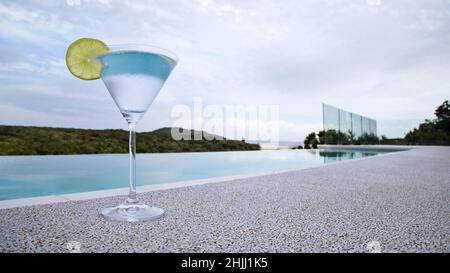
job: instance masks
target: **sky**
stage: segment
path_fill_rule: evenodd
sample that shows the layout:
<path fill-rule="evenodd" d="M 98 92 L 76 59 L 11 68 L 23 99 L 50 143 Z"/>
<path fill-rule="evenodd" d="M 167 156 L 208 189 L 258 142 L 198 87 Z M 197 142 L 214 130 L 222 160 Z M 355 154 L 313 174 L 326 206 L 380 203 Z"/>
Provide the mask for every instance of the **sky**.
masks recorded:
<path fill-rule="evenodd" d="M 83 81 L 71 76 L 65 65 L 65 51 L 71 42 L 81 37 L 93 37 L 110 44 L 137 43 L 156 45 L 174 52 L 179 58 L 179 62 L 147 114 L 139 123 L 138 130 L 145 131 L 173 125 L 175 119 L 170 114 L 175 105 L 194 105 L 194 97 L 200 97 L 205 105 L 234 105 L 238 104 L 277 105 L 279 110 L 280 139 L 286 141 L 302 140 L 308 132 L 322 128 L 322 102 L 329 104 L 379 120 L 420 120 L 433 117 L 433 110 L 450 96 L 450 1 L 436 0 L 340 0 L 224 1 L 202 0 L 122 1 L 104 0 L 71 0 L 49 1 L 0 1 L 0 124 L 88 128 L 126 128 L 125 122 L 101 81 Z"/>

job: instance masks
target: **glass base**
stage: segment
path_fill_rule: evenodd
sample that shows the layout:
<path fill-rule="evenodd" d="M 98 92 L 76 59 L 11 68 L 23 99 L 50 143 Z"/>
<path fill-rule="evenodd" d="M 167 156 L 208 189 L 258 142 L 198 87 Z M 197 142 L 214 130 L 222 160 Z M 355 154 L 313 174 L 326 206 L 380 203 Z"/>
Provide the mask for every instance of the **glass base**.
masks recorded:
<path fill-rule="evenodd" d="M 106 208 L 101 211 L 101 214 L 106 218 L 110 220 L 116 221 L 133 222 L 143 222 L 158 219 L 164 215 L 164 210 L 160 208 L 155 207 L 151 207 L 147 205 L 139 203 L 131 204 L 133 203 L 125 203 L 116 207 Z"/>

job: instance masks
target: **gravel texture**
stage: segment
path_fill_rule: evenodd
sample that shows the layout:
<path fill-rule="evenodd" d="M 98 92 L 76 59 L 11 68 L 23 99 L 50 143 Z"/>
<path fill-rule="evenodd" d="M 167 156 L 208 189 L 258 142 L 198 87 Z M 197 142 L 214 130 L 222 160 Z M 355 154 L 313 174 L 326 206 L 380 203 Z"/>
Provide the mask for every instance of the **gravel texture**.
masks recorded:
<path fill-rule="evenodd" d="M 67 244 L 73 241 L 79 242 L 81 252 L 368 252 L 373 251 L 394 252 L 450 252 L 450 148 L 438 147 L 429 147 L 379 156 L 361 160 L 347 161 L 315 168 L 259 177 L 145 193 L 139 196 L 145 203 L 160 206 L 166 210 L 166 215 L 160 220 L 139 224 L 110 222 L 98 215 L 101 208 L 116 205 L 123 200 L 124 196 L 0 210 L 0 252 L 69 252 Z"/>

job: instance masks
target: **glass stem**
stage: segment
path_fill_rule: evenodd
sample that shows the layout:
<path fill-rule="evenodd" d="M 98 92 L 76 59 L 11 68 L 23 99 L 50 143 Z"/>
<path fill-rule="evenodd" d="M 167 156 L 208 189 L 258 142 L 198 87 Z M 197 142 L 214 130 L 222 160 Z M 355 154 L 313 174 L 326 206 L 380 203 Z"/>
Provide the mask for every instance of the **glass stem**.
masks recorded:
<path fill-rule="evenodd" d="M 129 176 L 129 197 L 128 195 L 127 203 L 136 203 L 138 202 L 136 196 L 136 124 L 134 123 L 129 123 L 129 163 L 130 167 Z"/>

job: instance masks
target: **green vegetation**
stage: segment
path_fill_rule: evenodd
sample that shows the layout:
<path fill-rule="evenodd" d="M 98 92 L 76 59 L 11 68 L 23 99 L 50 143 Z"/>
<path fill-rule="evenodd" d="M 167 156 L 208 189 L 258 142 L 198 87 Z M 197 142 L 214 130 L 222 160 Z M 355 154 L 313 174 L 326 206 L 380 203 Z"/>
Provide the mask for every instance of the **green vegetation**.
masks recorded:
<path fill-rule="evenodd" d="M 383 135 L 382 135 L 380 139 L 379 143 L 385 145 L 405 145 L 407 144 L 404 138 L 392 138 L 390 139 Z"/>
<path fill-rule="evenodd" d="M 351 145 L 349 144 L 358 145 L 368 145 L 377 144 L 381 141 L 376 134 L 370 134 L 366 133 L 357 138 L 354 136 L 353 132 L 350 131 L 347 133 L 340 132 L 333 129 L 329 129 L 331 130 L 323 131 L 323 130 L 318 133 L 319 139 L 319 144 L 332 144 Z"/>
<path fill-rule="evenodd" d="M 309 134 L 308 134 L 304 141 L 304 148 L 306 149 L 310 149 L 312 147 L 313 149 L 317 149 L 317 144 L 318 146 L 319 142 L 317 138 L 315 133 L 313 132 Z"/>
<path fill-rule="evenodd" d="M 419 125 L 419 127 L 407 133 L 404 139 L 406 144 L 415 145 L 450 145 L 450 106 L 448 100 L 442 103 L 435 111 L 436 119 L 432 120 L 425 120 L 425 122 Z"/>
<path fill-rule="evenodd" d="M 111 153 L 128 153 L 128 132 L 123 130 L 108 129 L 104 130 L 75 129 L 69 128 L 32 127 L 22 126 L 0 126 L 0 155 L 47 155 L 70 154 L 88 154 Z M 137 153 L 189 152 L 224 151 L 255 150 L 260 150 L 259 144 L 250 144 L 240 140 L 206 140 L 203 136 L 202 140 L 184 140 L 176 141 L 171 138 L 171 128 L 164 128 L 150 132 L 137 133 Z M 193 139 L 194 134 L 201 134 L 199 131 L 189 130 Z"/>
<path fill-rule="evenodd" d="M 352 142 L 353 144 L 360 145 L 372 145 L 379 144 L 380 141 L 378 136 L 374 134 L 372 134 L 364 133 L 364 134 L 357 139 L 357 140 Z"/>
<path fill-rule="evenodd" d="M 303 149 L 303 146 L 301 145 L 297 145 L 299 146 L 294 146 L 290 147 L 290 149 L 295 150 L 299 149 Z"/>
<path fill-rule="evenodd" d="M 436 120 L 426 120 L 416 128 L 407 133 L 404 138 L 389 139 L 385 136 L 378 137 L 377 135 L 367 133 L 357 138 L 355 138 L 354 134 L 350 131 L 346 133 L 332 129 L 325 131 L 321 130 L 317 135 L 318 141 L 314 132 L 309 134 L 304 140 L 305 149 L 314 148 L 314 144 L 317 140 L 319 144 L 338 144 L 347 145 L 351 144 L 356 145 L 372 145 L 376 144 L 395 145 L 450 145 L 450 105 L 448 100 L 442 103 L 435 111 Z"/>

